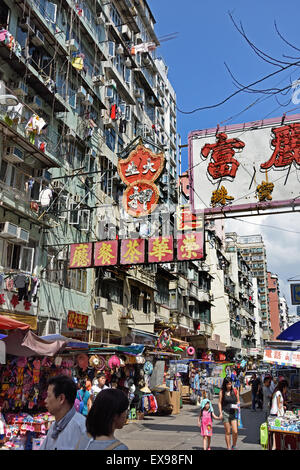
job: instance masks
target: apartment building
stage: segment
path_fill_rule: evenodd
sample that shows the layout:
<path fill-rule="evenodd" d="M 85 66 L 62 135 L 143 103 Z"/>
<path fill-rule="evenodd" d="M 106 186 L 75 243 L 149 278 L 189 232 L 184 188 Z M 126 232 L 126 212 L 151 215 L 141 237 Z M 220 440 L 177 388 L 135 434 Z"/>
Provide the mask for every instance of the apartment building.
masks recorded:
<path fill-rule="evenodd" d="M 267 340 L 271 338 L 272 332 L 269 309 L 268 290 L 267 261 L 266 251 L 262 236 L 260 235 L 253 235 L 249 236 L 238 236 L 238 243 L 245 260 L 249 265 L 253 274 L 253 276 L 257 278 L 259 298 L 260 302 L 261 314 L 262 319 L 263 335 L 264 340 Z"/>
<path fill-rule="evenodd" d="M 280 330 L 283 331 L 288 328 L 288 317 L 289 311 L 287 302 L 285 297 L 281 297 L 279 298 L 280 308 Z"/>
<path fill-rule="evenodd" d="M 275 273 L 268 272 L 268 284 L 269 306 L 271 326 L 273 333 L 271 340 L 276 340 L 277 336 L 281 333 L 280 318 L 280 293 L 278 277 Z"/>
<path fill-rule="evenodd" d="M 13 277 L 20 274 L 40 282 L 34 302 L 19 302 L 14 308 L 10 302 L 17 291 L 4 289 L 6 305 L 1 309 L 12 315 L 21 313 L 39 334 L 61 333 L 95 341 L 119 341 L 135 329 L 137 335 L 144 331 L 153 335 L 156 315 L 157 291 L 167 306 L 169 273 L 158 266 L 121 269 L 69 269 L 70 244 L 129 236 L 148 236 L 150 224 L 147 218 L 138 221 L 128 218 L 122 211 L 120 201 L 124 188 L 117 172 L 118 159 L 126 157 L 142 136 L 144 144 L 157 153 L 163 151 L 166 157 L 166 168 L 158 182 L 161 199 L 167 210 L 177 202 L 176 183 L 176 95 L 168 79 L 168 70 L 162 59 L 155 58 L 159 42 L 155 32 L 155 20 L 146 1 L 92 1 L 76 2 L 64 0 L 58 4 L 45 0 L 0 0 L 0 51 L 2 87 L 1 96 L 14 95 L 17 100 L 0 100 L 1 151 L 0 158 L 1 225 L 0 242 L 0 268 L 6 276 Z M 69 329 L 68 317 L 73 311 L 80 315 L 81 327 Z M 162 215 L 157 213 L 157 234 L 162 232 Z"/>

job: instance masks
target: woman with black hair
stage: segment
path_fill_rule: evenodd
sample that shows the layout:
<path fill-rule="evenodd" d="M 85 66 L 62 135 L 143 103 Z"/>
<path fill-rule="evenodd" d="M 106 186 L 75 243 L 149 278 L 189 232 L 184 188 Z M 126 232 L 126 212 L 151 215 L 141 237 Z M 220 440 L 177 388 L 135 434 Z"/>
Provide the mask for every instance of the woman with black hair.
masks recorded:
<path fill-rule="evenodd" d="M 81 437 L 74 450 L 128 450 L 128 447 L 115 438 L 114 433 L 116 429 L 122 429 L 126 421 L 129 403 L 127 396 L 121 390 L 115 389 L 106 389 L 97 395 L 95 400 L 90 410 L 86 420 L 86 427 L 87 433 Z"/>
<path fill-rule="evenodd" d="M 239 393 L 237 389 L 233 388 L 231 378 L 227 377 L 223 380 L 222 388 L 219 395 L 219 403 L 218 403 L 220 414 L 220 418 L 223 419 L 223 422 L 225 430 L 225 439 L 228 450 L 235 450 L 238 436 L 238 424 L 236 416 L 236 412 L 240 404 Z M 232 433 L 232 447 L 231 444 L 231 431 Z"/>

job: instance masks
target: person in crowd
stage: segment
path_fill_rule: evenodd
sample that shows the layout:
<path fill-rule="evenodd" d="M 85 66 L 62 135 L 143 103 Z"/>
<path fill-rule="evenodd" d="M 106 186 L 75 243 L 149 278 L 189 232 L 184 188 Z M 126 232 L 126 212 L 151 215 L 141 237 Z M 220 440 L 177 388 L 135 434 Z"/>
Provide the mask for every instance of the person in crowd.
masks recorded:
<path fill-rule="evenodd" d="M 46 409 L 55 417 L 55 421 L 51 426 L 44 441 L 41 446 L 40 450 L 70 450 L 74 448 L 74 441 L 77 442 L 80 437 L 86 430 L 85 417 L 81 414 L 77 413 L 74 406 L 77 390 L 76 385 L 72 378 L 64 375 L 61 375 L 51 378 L 48 383 L 47 394 L 45 401 Z"/>
<path fill-rule="evenodd" d="M 213 418 L 218 420 L 222 418 L 215 416 L 213 408 L 211 401 L 207 399 L 203 399 L 200 404 L 200 412 L 198 418 L 198 425 L 201 429 L 201 434 L 203 438 L 203 450 L 211 450 L 210 444 L 211 446 L 212 428 L 212 422 Z"/>
<path fill-rule="evenodd" d="M 219 396 L 219 400 L 218 404 L 220 413 L 220 417 L 223 421 L 224 426 L 225 430 L 225 439 L 228 450 L 235 450 L 237 442 L 238 436 L 238 423 L 236 415 L 237 410 L 240 405 L 240 401 L 239 394 L 238 390 L 233 388 L 232 381 L 229 377 L 225 377 L 223 381 L 222 387 Z M 231 443 L 231 432 L 232 434 L 232 446 Z"/>
<path fill-rule="evenodd" d="M 117 429 L 122 429 L 126 422 L 128 411 L 129 401 L 125 393 L 118 389 L 111 389 L 107 388 L 100 393 L 99 392 L 88 414 L 86 421 L 86 434 L 80 437 L 77 443 L 75 442 L 73 449 L 78 450 L 128 450 L 128 447 L 115 438 L 114 434 Z"/>
<path fill-rule="evenodd" d="M 273 393 L 277 385 L 277 381 L 276 377 L 272 377 L 271 375 L 271 382 L 270 387 L 271 393 Z"/>
<path fill-rule="evenodd" d="M 263 391 L 263 410 L 265 414 L 265 419 L 266 421 L 270 413 L 270 402 L 272 395 L 271 388 L 270 390 L 271 381 L 271 377 L 269 376 L 267 376 L 264 378 L 262 391 Z"/>
<path fill-rule="evenodd" d="M 270 416 L 275 416 L 280 417 L 284 416 L 285 409 L 284 402 L 284 394 L 286 394 L 288 389 L 288 382 L 285 380 L 281 380 L 275 388 L 271 398 L 271 403 Z M 275 433 L 271 433 L 273 434 L 273 439 L 272 450 L 276 450 L 276 444 Z"/>
<path fill-rule="evenodd" d="M 106 384 L 106 378 L 105 373 L 101 372 L 97 374 L 97 375 L 91 390 L 92 398 L 94 401 L 99 392 L 101 392 L 106 389 L 109 388 Z"/>
<path fill-rule="evenodd" d="M 239 392 L 243 391 L 243 389 L 245 386 L 245 373 L 241 370 L 239 374 L 240 388 Z"/>
<path fill-rule="evenodd" d="M 91 394 L 87 389 L 86 383 L 86 379 L 83 379 L 78 382 L 78 388 L 76 397 L 79 404 L 80 411 L 79 411 L 83 416 L 87 416 L 88 413 L 92 405 Z"/>
<path fill-rule="evenodd" d="M 249 381 L 249 385 L 251 385 L 252 399 L 252 411 L 256 412 L 256 402 L 258 393 L 261 387 L 261 383 L 259 378 L 257 377 L 256 373 L 253 373 L 251 380 Z"/>

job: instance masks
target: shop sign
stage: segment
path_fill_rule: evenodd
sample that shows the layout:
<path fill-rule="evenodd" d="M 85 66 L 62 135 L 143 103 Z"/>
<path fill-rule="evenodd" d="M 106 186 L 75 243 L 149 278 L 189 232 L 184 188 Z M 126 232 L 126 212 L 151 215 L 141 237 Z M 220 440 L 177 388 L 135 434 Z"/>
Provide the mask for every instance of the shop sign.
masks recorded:
<path fill-rule="evenodd" d="M 136 264 L 144 264 L 145 260 L 145 239 L 129 239 L 127 240 L 121 240 L 121 258 L 120 263 L 125 265 Z"/>
<path fill-rule="evenodd" d="M 163 171 L 165 160 L 163 153 L 156 154 L 141 144 L 139 144 L 129 155 L 127 159 L 119 160 L 118 165 L 118 173 L 121 179 L 127 186 L 123 196 L 122 203 L 125 211 L 130 215 L 136 218 L 150 214 L 156 208 L 159 198 L 159 189 L 154 183 L 159 177 Z"/>
<path fill-rule="evenodd" d="M 205 212 L 203 213 L 246 211 L 262 208 L 271 208 L 286 207 L 300 203 L 299 195 L 300 159 L 300 114 L 291 116 L 246 123 L 191 132 L 189 136 L 189 154 L 191 201 L 193 210 Z"/>
<path fill-rule="evenodd" d="M 117 239 L 112 241 L 106 241 L 95 243 L 94 250 L 94 266 L 102 266 L 113 265 L 117 264 L 118 254 L 118 243 Z"/>
<path fill-rule="evenodd" d="M 91 267 L 92 265 L 92 248 L 93 244 L 91 243 L 83 243 L 79 244 L 72 244 L 71 246 L 70 257 L 70 261 L 69 268 L 84 268 Z"/>
<path fill-rule="evenodd" d="M 291 301 L 292 305 L 300 305 L 300 284 L 291 284 Z"/>
<path fill-rule="evenodd" d="M 135 265 L 149 263 L 162 263 L 179 260 L 179 261 L 198 260 L 203 258 L 203 248 L 204 238 L 202 232 L 188 232 L 190 233 L 179 234 L 177 241 L 171 236 L 143 239 L 110 240 L 106 241 L 71 245 L 71 249 L 70 268 L 84 268 L 96 266 Z M 173 254 L 177 248 L 177 258 Z M 94 258 L 92 258 L 93 246 L 94 244 Z M 117 256 L 120 251 L 120 260 Z"/>
<path fill-rule="evenodd" d="M 74 311 L 68 311 L 67 327 L 73 329 L 87 330 L 89 317 L 86 315 L 80 314 Z"/>
<path fill-rule="evenodd" d="M 295 351 L 266 349 L 264 350 L 264 354 L 263 361 L 265 362 L 274 363 L 287 366 L 300 367 L 300 351 Z"/>
<path fill-rule="evenodd" d="M 170 237 L 166 237 L 150 238 L 149 240 L 148 259 L 149 263 L 163 263 L 173 261 L 174 254 L 173 253 L 173 238 L 171 235 Z"/>
<path fill-rule="evenodd" d="M 177 231 L 191 231 L 193 230 L 200 231 L 204 229 L 204 219 L 203 214 L 199 213 L 197 214 L 191 210 L 190 205 L 182 205 L 177 207 Z"/>

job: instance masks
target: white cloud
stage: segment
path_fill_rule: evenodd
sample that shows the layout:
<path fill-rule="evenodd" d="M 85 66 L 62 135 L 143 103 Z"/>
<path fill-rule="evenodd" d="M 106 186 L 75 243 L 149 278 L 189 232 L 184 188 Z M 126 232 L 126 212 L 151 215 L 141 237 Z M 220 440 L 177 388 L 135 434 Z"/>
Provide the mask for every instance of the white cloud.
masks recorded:
<path fill-rule="evenodd" d="M 233 219 L 225 221 L 225 232 L 234 231 L 241 235 L 246 235 L 261 234 L 265 243 L 267 256 L 267 265 L 268 271 L 277 274 L 280 282 L 280 296 L 285 295 L 289 306 L 290 311 L 295 311 L 296 307 L 291 305 L 290 290 L 290 284 L 287 280 L 294 277 L 300 280 L 299 252 L 300 250 L 300 213 L 289 213 L 287 214 L 280 214 L 265 216 L 258 216 L 239 218 L 240 220 Z"/>

